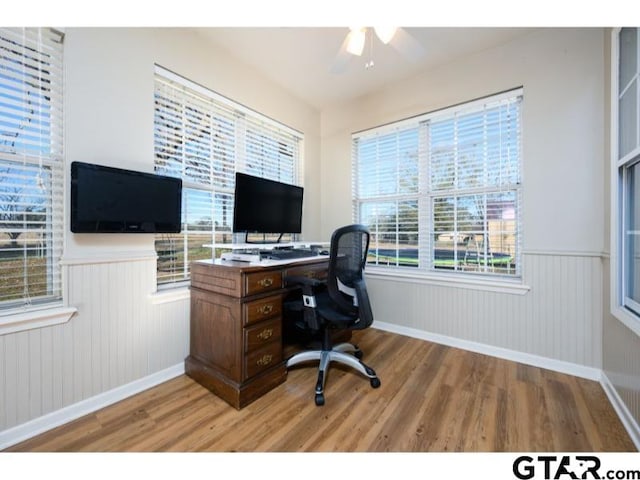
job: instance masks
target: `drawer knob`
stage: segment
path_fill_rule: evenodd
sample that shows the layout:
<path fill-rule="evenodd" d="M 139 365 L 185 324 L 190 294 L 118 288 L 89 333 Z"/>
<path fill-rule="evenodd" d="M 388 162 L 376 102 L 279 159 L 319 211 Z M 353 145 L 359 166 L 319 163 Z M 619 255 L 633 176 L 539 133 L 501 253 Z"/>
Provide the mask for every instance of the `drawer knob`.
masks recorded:
<path fill-rule="evenodd" d="M 260 306 L 257 310 L 258 312 L 259 313 L 263 315 L 267 315 L 270 314 L 273 310 L 273 305 L 271 304 L 268 304 Z"/>
<path fill-rule="evenodd" d="M 258 338 L 262 340 L 266 340 L 270 338 L 273 334 L 273 329 L 269 328 L 267 328 L 258 334 L 257 335 Z"/>
<path fill-rule="evenodd" d="M 268 354 L 266 354 L 256 361 L 256 364 L 260 366 L 264 366 L 270 364 L 273 359 L 273 356 Z"/>
<path fill-rule="evenodd" d="M 257 282 L 261 287 L 265 288 L 269 287 L 273 285 L 273 278 L 269 277 L 267 277 L 262 279 Z"/>

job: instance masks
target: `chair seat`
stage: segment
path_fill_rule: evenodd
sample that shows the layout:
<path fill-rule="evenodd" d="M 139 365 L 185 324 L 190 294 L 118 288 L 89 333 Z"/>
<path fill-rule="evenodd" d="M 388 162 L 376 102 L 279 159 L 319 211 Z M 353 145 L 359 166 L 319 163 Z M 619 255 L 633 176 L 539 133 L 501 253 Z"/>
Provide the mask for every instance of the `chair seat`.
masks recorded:
<path fill-rule="evenodd" d="M 333 326 L 337 328 L 349 328 L 359 321 L 359 317 L 357 310 L 352 313 L 348 313 L 336 309 L 335 305 L 331 300 L 329 293 L 325 290 L 314 295 L 316 302 L 316 311 L 320 318 L 325 320 Z M 285 309 L 290 312 L 303 312 L 305 307 L 304 303 L 300 300 L 286 302 Z M 300 319 L 300 326 L 304 326 L 304 320 Z"/>
<path fill-rule="evenodd" d="M 335 304 L 331 302 L 328 292 L 325 291 L 315 296 L 317 305 L 317 312 L 321 318 L 327 321 L 337 328 L 348 328 L 354 325 L 354 323 L 359 319 L 357 309 L 352 314 L 336 309 Z"/>

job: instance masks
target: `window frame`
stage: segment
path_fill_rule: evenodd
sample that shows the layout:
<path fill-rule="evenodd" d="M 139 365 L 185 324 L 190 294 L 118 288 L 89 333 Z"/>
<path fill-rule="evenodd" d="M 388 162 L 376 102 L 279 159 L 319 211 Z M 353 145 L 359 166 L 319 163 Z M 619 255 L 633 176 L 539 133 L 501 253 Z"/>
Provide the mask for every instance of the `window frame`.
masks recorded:
<path fill-rule="evenodd" d="M 38 95 L 29 96 L 30 114 L 36 121 L 27 129 L 33 132 L 32 137 L 15 147 L 0 150 L 0 160 L 10 169 L 21 169 L 35 171 L 34 181 L 46 195 L 43 195 L 44 220 L 39 221 L 33 220 L 34 224 L 42 223 L 43 246 L 39 247 L 46 255 L 46 264 L 44 278 L 47 294 L 33 295 L 25 285 L 25 294 L 20 298 L 3 300 L 0 310 L 0 333 L 11 333 L 48 324 L 54 324 L 66 322 L 75 310 L 64 307 L 64 294 L 61 259 L 63 246 L 64 226 L 64 137 L 63 133 L 64 123 L 63 109 L 64 101 L 63 66 L 64 58 L 64 32 L 49 27 L 2 28 L 5 42 L 20 41 L 20 29 L 22 33 L 23 47 L 39 52 L 23 64 L 33 67 L 41 58 L 47 58 L 46 70 L 29 70 L 23 69 L 22 76 L 16 75 L 18 71 L 14 70 L 13 81 L 7 69 L 7 82 L 4 87 L 5 95 L 10 95 L 17 83 L 29 73 L 34 79 L 30 89 L 44 91 L 43 97 L 50 96 L 46 102 L 38 101 Z M 8 106 L 5 126 L 10 130 L 11 111 Z M 25 268 L 30 249 L 25 245 L 23 249 Z M 33 105 L 45 104 L 46 111 L 40 106 L 35 110 Z M 23 284 L 28 284 L 23 271 Z M 25 222 L 29 210 L 24 210 Z M 25 198 L 35 193 L 24 193 Z M 11 103 L 10 97 L 6 96 L 7 102 Z"/>
<path fill-rule="evenodd" d="M 221 112 L 232 127 L 233 149 L 231 153 L 225 152 L 231 158 L 230 162 L 224 163 L 225 175 L 241 172 L 302 186 L 303 166 L 304 134 L 269 117 L 171 71 L 159 65 L 155 65 L 154 89 L 157 93 L 158 79 L 183 89 L 189 95 L 204 99 L 214 107 L 209 113 L 218 120 L 215 112 Z M 184 217 L 186 192 L 200 192 L 211 197 L 211 229 L 202 231 L 202 235 L 207 235 L 210 239 L 202 244 L 214 244 L 235 243 L 237 237 L 232 231 L 232 215 L 234 186 L 232 180 L 228 178 L 225 186 L 216 185 L 216 165 L 213 160 L 216 155 L 213 147 L 223 145 L 211 143 L 212 148 L 205 163 L 210 171 L 204 175 L 209 177 L 209 182 L 195 181 L 183 172 L 179 175 L 171 173 L 169 174 L 183 179 L 183 227 L 180 233 L 173 236 L 181 236 L 184 258 L 188 258 L 188 238 L 190 231 L 185 231 L 186 222 Z M 158 278 L 158 268 L 156 268 L 156 285 L 159 293 L 187 286 L 190 281 L 189 260 L 181 262 L 182 278 L 161 283 Z M 216 211 L 220 204 L 216 204 L 216 196 L 226 196 L 223 209 L 228 213 L 228 223 L 225 228 L 217 228 L 216 223 Z M 280 164 L 281 156 L 291 156 L 291 167 L 285 170 Z M 158 167 L 158 159 L 155 138 L 154 141 L 154 170 L 160 174 L 165 174 Z M 157 109 L 154 105 L 154 131 L 157 127 L 156 118 Z M 215 256 L 213 251 L 208 255 Z"/>
<path fill-rule="evenodd" d="M 611 207 L 610 240 L 611 257 L 610 262 L 610 310 L 613 316 L 619 320 L 635 333 L 640 336 L 640 303 L 627 295 L 629 269 L 627 263 L 627 223 L 629 219 L 629 210 L 627 206 L 627 197 L 630 187 L 630 170 L 640 162 L 640 29 L 636 27 L 635 73 L 621 92 L 619 83 L 621 62 L 620 41 L 621 27 L 611 31 L 610 95 L 610 120 L 611 176 L 610 181 Z M 635 111 L 635 146 L 620 158 L 620 103 L 622 95 L 635 83 L 636 92 Z M 640 194 L 640 189 L 636 187 L 634 191 L 639 190 L 636 196 Z"/>
<path fill-rule="evenodd" d="M 445 193 L 433 190 L 429 186 L 429 170 L 431 162 L 428 156 L 428 133 L 419 133 L 418 148 L 419 190 L 413 197 L 418 199 L 419 234 L 418 249 L 419 267 L 405 266 L 387 266 L 368 264 L 367 271 L 379 275 L 431 283 L 489 290 L 522 293 L 526 292 L 530 288 L 523 284 L 522 245 L 522 109 L 523 87 L 510 90 L 402 120 L 352 134 L 352 187 L 353 217 L 356 222 L 363 221 L 359 217 L 360 206 L 368 200 L 358 199 L 357 143 L 359 139 L 385 135 L 398 131 L 416 128 L 420 131 L 428 122 L 444 118 L 456 113 L 462 114 L 481 110 L 485 104 L 491 104 L 517 97 L 519 104 L 518 109 L 518 181 L 510 188 L 516 192 L 516 248 L 517 273 L 503 275 L 495 273 L 479 272 L 449 271 L 436 268 L 432 261 L 435 245 L 430 244 L 433 230 L 433 214 L 432 207 L 434 199 Z M 493 188 L 487 184 L 478 190 L 480 193 L 501 192 L 500 186 Z"/>

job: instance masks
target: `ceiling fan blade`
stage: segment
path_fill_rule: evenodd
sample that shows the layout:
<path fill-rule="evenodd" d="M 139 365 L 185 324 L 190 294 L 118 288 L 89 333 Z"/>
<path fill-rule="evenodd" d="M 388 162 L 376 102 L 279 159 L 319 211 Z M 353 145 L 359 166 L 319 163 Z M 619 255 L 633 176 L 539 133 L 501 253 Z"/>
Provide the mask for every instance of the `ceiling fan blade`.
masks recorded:
<path fill-rule="evenodd" d="M 352 54 L 347 51 L 347 45 L 348 45 L 350 36 L 347 34 L 329 70 L 333 74 L 339 74 L 344 73 L 347 69 L 349 63 L 352 58 Z"/>
<path fill-rule="evenodd" d="M 415 63 L 421 60 L 425 56 L 426 51 L 422 45 L 412 35 L 402 28 L 398 28 L 395 34 L 389 44 L 396 49 L 400 54 L 408 60 Z"/>

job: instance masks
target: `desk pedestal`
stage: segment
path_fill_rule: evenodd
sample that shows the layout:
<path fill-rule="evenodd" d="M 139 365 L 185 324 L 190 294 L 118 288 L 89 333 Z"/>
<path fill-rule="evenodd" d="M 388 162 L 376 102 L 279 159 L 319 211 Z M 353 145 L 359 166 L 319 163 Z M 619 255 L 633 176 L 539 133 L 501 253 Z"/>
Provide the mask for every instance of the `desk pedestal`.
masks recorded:
<path fill-rule="evenodd" d="M 302 275 L 314 278 L 325 278 L 327 269 L 327 257 L 318 258 L 282 265 L 266 267 L 245 265 L 239 262 L 201 261 L 192 263 L 191 274 L 190 353 L 185 362 L 186 374 L 238 409 L 242 408 L 284 381 L 286 377 L 286 370 L 283 354 L 282 329 L 283 300 L 289 291 L 283 285 L 283 278 L 288 275 Z"/>

